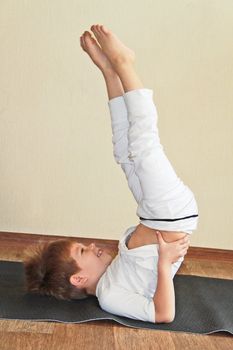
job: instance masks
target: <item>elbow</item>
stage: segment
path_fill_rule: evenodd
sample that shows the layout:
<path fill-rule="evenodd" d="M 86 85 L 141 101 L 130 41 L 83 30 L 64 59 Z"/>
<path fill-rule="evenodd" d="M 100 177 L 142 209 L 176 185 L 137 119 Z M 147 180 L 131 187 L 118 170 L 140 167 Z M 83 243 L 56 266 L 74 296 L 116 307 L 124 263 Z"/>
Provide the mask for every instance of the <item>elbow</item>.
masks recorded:
<path fill-rule="evenodd" d="M 163 315 L 159 316 L 160 315 L 156 315 L 156 318 L 155 323 L 172 323 L 174 320 L 175 319 L 175 315 L 166 315 L 168 316 Z"/>
<path fill-rule="evenodd" d="M 175 317 L 174 315 L 174 317 L 170 317 L 165 319 L 164 323 L 172 323 L 174 321 Z"/>
<path fill-rule="evenodd" d="M 169 315 L 166 316 L 168 317 L 165 317 L 165 323 L 172 323 L 174 321 L 175 317 L 175 310 L 174 312 L 169 314 Z"/>

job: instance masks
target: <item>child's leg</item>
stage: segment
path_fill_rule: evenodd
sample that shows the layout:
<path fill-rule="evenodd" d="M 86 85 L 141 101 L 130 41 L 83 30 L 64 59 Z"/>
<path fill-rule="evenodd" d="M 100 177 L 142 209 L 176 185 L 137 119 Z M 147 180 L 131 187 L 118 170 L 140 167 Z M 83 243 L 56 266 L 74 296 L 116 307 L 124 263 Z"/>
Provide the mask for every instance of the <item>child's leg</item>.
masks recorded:
<path fill-rule="evenodd" d="M 95 64 L 101 71 L 105 79 L 109 101 L 109 106 L 111 115 L 112 131 L 113 135 L 112 140 L 115 160 L 120 164 L 126 176 L 130 188 L 137 202 L 141 201 L 141 190 L 139 180 L 134 170 L 134 163 L 128 159 L 128 129 L 129 125 L 127 115 L 127 111 L 123 97 L 124 91 L 119 77 L 114 70 L 110 62 L 95 39 L 91 36 L 89 32 L 85 31 L 83 35 L 80 38 L 80 44 L 82 48 L 90 57 Z"/>
<path fill-rule="evenodd" d="M 141 185 L 142 195 L 142 199 L 138 206 L 137 213 L 140 218 L 142 223 L 146 223 L 143 219 L 151 219 L 154 223 L 156 228 L 160 228 L 166 230 L 178 230 L 182 231 L 189 230 L 194 230 L 197 226 L 197 221 L 198 211 L 195 199 L 191 191 L 181 180 L 177 175 L 166 155 L 160 142 L 159 134 L 157 126 L 158 117 L 156 107 L 153 101 L 153 91 L 145 88 L 138 88 L 135 77 L 136 74 L 132 65 L 124 63 L 120 65 L 116 65 L 115 68 L 122 82 L 125 92 L 124 97 L 128 113 L 129 124 L 128 141 L 129 158 L 135 163 L 135 172 L 139 179 Z"/>
<path fill-rule="evenodd" d="M 114 72 L 107 70 L 103 70 L 103 74 L 107 88 L 109 101 L 108 102 L 111 118 L 112 135 L 113 151 L 114 157 L 117 163 L 121 165 L 121 167 L 125 174 L 130 190 L 138 204 L 142 198 L 142 193 L 140 183 L 135 171 L 134 166 L 135 168 L 134 162 L 128 158 L 128 133 L 129 125 L 126 106 L 123 96 L 124 92 L 121 82 L 118 75 Z"/>
<path fill-rule="evenodd" d="M 160 142 L 157 125 L 158 118 L 152 95 L 154 91 L 144 88 L 142 83 L 136 73 L 132 62 L 125 49 L 113 33 L 99 30 L 97 36 L 103 50 L 111 62 L 122 83 L 125 92 L 124 97 L 128 112 L 129 123 L 128 142 L 128 146 L 131 159 L 135 165 L 135 171 L 140 181 L 142 192 L 142 199 L 139 204 L 137 212 L 138 216 L 155 221 L 156 228 L 171 230 L 175 230 L 196 229 L 197 223 L 197 206 L 192 192 L 180 179 L 176 174 L 171 164 L 163 151 L 163 147 Z"/>

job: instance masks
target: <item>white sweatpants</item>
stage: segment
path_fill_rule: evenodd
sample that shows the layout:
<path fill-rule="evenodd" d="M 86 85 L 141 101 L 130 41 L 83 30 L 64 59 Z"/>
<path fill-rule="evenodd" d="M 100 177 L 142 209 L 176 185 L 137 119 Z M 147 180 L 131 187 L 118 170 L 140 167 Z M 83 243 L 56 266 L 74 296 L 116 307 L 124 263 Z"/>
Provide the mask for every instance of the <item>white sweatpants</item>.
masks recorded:
<path fill-rule="evenodd" d="M 153 93 L 152 89 L 142 88 L 126 92 L 123 96 L 116 97 L 108 101 L 111 117 L 113 152 L 116 162 L 120 164 L 126 176 L 129 187 L 138 205 L 136 214 L 140 219 L 140 223 L 151 228 L 172 231 L 182 231 L 190 234 L 197 228 L 198 218 L 198 210 L 196 201 L 192 192 L 181 180 L 176 174 L 161 145 L 157 125 L 158 117 L 156 107 L 153 101 Z"/>

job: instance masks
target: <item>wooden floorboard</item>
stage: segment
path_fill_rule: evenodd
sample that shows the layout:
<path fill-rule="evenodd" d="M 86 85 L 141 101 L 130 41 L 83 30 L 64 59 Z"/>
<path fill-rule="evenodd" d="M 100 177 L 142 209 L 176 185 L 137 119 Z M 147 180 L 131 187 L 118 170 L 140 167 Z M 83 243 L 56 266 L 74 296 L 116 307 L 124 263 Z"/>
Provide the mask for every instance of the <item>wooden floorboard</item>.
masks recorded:
<path fill-rule="evenodd" d="M 233 349 L 233 336 L 226 332 L 216 333 L 205 335 L 181 332 L 174 332 L 145 329 L 136 329 L 124 326 L 112 321 L 94 321 L 81 324 L 69 324 L 54 322 L 41 322 L 18 320 L 0 320 L 0 350 L 64 350 L 82 349 L 89 350 L 95 349 L 110 350 L 139 350 L 143 349 L 164 350 L 202 350 L 206 349 L 211 350 L 229 350 Z M 188 252 L 178 274 L 186 274 L 220 278 L 233 279 L 233 251 L 229 250 L 222 250 L 206 248 L 190 247 Z M 0 232 L 0 260 L 17 261 L 22 261 L 25 249 L 30 246 L 43 242 L 62 238 L 61 236 L 49 236 L 18 233 Z M 117 246 L 118 242 L 113 240 L 89 239 L 75 237 L 72 239 L 82 241 L 85 245 L 93 241 L 100 247 L 106 246 L 112 253 L 113 255 L 117 254 Z"/>

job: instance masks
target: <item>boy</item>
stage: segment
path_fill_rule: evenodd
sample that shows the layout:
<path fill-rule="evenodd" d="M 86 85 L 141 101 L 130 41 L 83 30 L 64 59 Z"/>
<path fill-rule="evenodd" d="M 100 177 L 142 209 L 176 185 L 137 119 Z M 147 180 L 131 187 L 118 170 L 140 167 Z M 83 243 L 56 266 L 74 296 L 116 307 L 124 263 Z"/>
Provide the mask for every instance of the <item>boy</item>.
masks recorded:
<path fill-rule="evenodd" d="M 197 206 L 193 193 L 177 176 L 165 154 L 159 138 L 157 126 L 157 112 L 152 97 L 153 91 L 145 88 L 135 71 L 134 64 L 135 55 L 133 51 L 124 45 L 119 38 L 103 25 L 94 25 L 90 28 L 94 34 L 94 38 L 87 31 L 80 38 L 81 47 L 86 52 L 101 71 L 105 80 L 109 99 L 108 103 L 110 111 L 113 136 L 114 158 L 122 167 L 133 195 L 138 204 L 137 214 L 140 218 L 140 224 L 129 228 L 119 241 L 119 253 L 114 259 L 104 250 L 99 249 L 93 244 L 86 246 L 80 243 L 72 242 L 66 250 L 75 263 L 73 273 L 69 269 L 69 284 L 78 292 L 83 293 L 83 297 L 90 295 L 96 295 L 101 307 L 108 312 L 135 319 L 152 322 L 173 322 L 175 315 L 175 298 L 173 282 L 173 278 L 183 261 L 189 245 L 189 235 L 197 228 L 198 212 Z M 53 254 L 53 272 L 57 267 L 51 244 L 49 253 L 48 247 L 38 254 L 37 262 L 25 264 L 28 281 L 33 279 L 31 271 L 40 265 L 38 261 L 48 270 L 49 263 L 46 259 Z M 44 292 L 55 295 L 50 284 L 50 292 L 43 279 Z M 38 284 L 33 290 L 42 291 Z"/>

